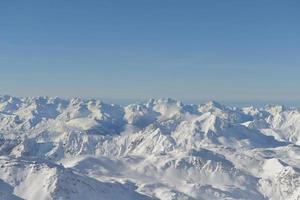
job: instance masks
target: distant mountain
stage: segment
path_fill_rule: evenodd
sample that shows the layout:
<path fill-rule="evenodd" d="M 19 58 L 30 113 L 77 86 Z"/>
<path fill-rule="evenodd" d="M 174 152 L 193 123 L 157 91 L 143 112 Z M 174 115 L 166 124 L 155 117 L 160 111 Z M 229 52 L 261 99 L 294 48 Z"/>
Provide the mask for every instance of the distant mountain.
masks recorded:
<path fill-rule="evenodd" d="M 185 104 L 173 99 L 151 99 L 147 102 L 121 106 L 96 100 L 67 99 L 44 97 L 20 98 L 9 96 L 0 96 L 0 199 L 16 200 L 25 199 L 83 199 L 87 200 L 106 199 L 161 199 L 165 200 L 196 199 L 251 199 L 291 200 L 300 199 L 300 109 L 282 106 L 268 106 L 261 108 L 251 107 L 237 108 L 223 105 L 213 101 L 201 105 Z"/>

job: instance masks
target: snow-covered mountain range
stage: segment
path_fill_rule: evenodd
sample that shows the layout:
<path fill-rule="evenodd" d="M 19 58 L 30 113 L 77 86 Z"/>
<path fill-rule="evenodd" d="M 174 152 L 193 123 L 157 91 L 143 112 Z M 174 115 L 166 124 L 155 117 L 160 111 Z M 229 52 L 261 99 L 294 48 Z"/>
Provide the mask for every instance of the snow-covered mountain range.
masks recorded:
<path fill-rule="evenodd" d="M 151 199 L 176 200 L 187 199 L 212 200 L 216 199 L 295 200 L 300 199 L 300 109 L 281 106 L 276 106 L 235 108 L 212 102 L 200 105 L 188 105 L 172 99 L 152 99 L 145 103 L 138 103 L 122 106 L 92 100 L 51 98 L 47 97 L 21 98 L 9 96 L 0 96 L 0 199 L 15 200 L 66 199 L 75 200 L 79 199 L 92 200 L 122 199 L 120 200 Z"/>

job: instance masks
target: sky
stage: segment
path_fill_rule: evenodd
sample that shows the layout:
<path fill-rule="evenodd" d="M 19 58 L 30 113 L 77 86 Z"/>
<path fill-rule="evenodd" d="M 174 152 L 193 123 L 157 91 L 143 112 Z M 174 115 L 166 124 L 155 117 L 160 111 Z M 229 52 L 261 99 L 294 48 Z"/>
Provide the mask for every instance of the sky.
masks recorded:
<path fill-rule="evenodd" d="M 248 101 L 300 101 L 300 0 L 253 0 L 249 1 L 239 0 L 126 0 L 45 0 L 7 1 L 1 0 L 0 5 L 0 94 L 8 94 L 18 96 L 41 96 L 86 97 L 118 99 L 141 99 L 167 97 L 190 100 Z"/>

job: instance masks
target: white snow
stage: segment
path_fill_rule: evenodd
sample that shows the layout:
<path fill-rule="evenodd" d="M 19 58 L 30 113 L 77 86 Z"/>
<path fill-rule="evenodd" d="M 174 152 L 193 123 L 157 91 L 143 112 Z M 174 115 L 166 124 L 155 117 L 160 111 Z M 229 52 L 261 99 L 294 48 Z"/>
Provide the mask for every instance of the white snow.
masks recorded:
<path fill-rule="evenodd" d="M 172 99 L 152 99 L 145 103 L 130 104 L 124 107 L 95 100 L 67 99 L 44 97 L 20 98 L 9 96 L 0 96 L 0 199 L 20 200 L 25 199 L 33 200 L 46 199 L 126 199 L 130 200 L 139 199 L 224 199 L 291 200 L 300 199 L 300 117 L 300 109 L 280 106 L 233 108 L 212 101 L 201 105 L 187 105 Z"/>

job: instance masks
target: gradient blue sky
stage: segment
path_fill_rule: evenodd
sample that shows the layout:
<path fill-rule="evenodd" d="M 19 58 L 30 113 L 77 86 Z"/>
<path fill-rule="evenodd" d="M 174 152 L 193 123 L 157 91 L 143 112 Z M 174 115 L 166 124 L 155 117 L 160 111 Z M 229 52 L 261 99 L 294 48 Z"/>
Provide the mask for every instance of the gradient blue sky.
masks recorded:
<path fill-rule="evenodd" d="M 249 1 L 239 0 L 187 0 L 127 0 L 74 0 L 0 1 L 0 93 L 21 96 L 44 95 L 51 96 L 55 95 L 67 97 L 79 96 L 124 99 L 143 99 L 151 97 L 172 97 L 182 99 L 207 99 L 244 101 L 265 100 L 295 101 L 300 99 L 300 0 L 253 0 Z"/>

